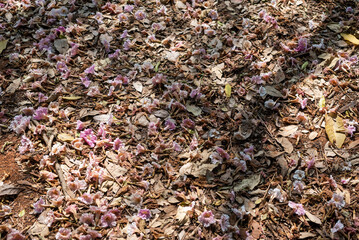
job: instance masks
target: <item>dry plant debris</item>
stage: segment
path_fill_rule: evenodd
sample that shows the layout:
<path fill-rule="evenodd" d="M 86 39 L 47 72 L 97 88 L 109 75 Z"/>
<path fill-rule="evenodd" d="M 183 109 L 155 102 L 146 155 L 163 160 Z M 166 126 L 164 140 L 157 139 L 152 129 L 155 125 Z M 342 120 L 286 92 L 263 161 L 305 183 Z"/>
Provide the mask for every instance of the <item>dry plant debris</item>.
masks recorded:
<path fill-rule="evenodd" d="M 356 215 L 359 185 L 358 170 L 358 112 L 359 69 L 358 64 L 359 12 L 358 1 L 270 0 L 223 0 L 148 0 L 87 1 L 77 0 L 0 0 L 0 118 L 1 144 L 0 183 L 0 239 L 77 239 L 81 240 L 108 239 L 300 239 L 358 239 L 359 219 Z M 30 204 L 23 196 L 24 192 L 35 197 Z"/>

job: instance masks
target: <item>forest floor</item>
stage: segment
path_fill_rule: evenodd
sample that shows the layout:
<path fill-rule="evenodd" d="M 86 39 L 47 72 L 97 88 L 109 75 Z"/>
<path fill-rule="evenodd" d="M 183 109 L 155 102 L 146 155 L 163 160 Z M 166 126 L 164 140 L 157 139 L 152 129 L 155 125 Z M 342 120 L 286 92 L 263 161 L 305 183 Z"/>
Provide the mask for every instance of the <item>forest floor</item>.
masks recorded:
<path fill-rule="evenodd" d="M 359 28 L 359 1 L 320 1 L 308 0 L 278 1 L 150 0 L 86 1 L 8 0 L 0 3 L 0 239 L 78 239 L 82 240 L 105 239 L 358 239 L 359 143 L 359 66 L 358 62 Z"/>

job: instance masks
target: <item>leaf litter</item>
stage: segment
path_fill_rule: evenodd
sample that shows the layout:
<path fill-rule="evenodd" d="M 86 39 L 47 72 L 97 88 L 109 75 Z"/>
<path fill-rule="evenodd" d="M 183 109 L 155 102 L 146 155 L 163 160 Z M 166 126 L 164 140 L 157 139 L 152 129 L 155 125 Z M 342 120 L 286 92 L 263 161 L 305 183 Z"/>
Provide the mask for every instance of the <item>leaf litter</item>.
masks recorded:
<path fill-rule="evenodd" d="M 2 61 L 1 106 L 1 134 L 16 133 L 20 139 L 13 148 L 21 154 L 25 167 L 47 193 L 34 201 L 31 214 L 39 218 L 29 230 L 19 229 L 8 215 L 1 215 L 9 208 L 2 204 L 0 218 L 10 226 L 2 231 L 8 239 L 42 238 L 71 239 L 164 239 L 177 235 L 181 239 L 212 239 L 331 238 L 356 237 L 355 194 L 357 164 L 354 156 L 357 151 L 358 107 L 352 103 L 357 97 L 358 58 L 351 46 L 356 45 L 358 35 L 354 17 L 358 15 L 357 3 L 346 1 L 342 5 L 332 1 L 321 3 L 314 1 L 218 1 L 136 1 L 103 2 L 59 1 L 10 2 L 3 7 L 0 47 Z M 9 203 L 18 190 L 3 187 L 3 197 Z M 345 225 L 340 231 L 335 228 L 339 220 Z M 28 211 L 16 215 L 20 220 Z M 348 42 L 338 44 L 340 37 Z"/>

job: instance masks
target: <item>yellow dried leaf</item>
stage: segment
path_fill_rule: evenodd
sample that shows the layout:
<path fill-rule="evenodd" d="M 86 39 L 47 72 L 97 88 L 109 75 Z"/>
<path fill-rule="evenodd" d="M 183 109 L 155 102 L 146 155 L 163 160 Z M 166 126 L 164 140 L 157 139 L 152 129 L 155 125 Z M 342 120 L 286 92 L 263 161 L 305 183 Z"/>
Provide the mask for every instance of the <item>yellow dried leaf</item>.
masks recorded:
<path fill-rule="evenodd" d="M 59 140 L 63 142 L 70 142 L 74 140 L 74 139 L 75 138 L 70 135 L 65 133 L 61 133 L 57 135 L 58 140 Z"/>
<path fill-rule="evenodd" d="M 62 97 L 64 100 L 77 100 L 81 99 L 81 96 L 66 96 Z"/>
<path fill-rule="evenodd" d="M 23 217 L 24 216 L 26 212 L 25 213 L 25 209 L 23 209 L 23 210 L 19 212 L 18 216 L 21 217 Z"/>
<path fill-rule="evenodd" d="M 230 99 L 232 88 L 229 84 L 226 84 L 225 87 L 225 93 L 228 99 L 229 97 Z"/>
<path fill-rule="evenodd" d="M 4 41 L 0 41 L 0 55 L 5 48 L 6 48 L 8 40 L 2 40 Z"/>
<path fill-rule="evenodd" d="M 319 101 L 319 108 L 324 108 L 325 106 L 325 98 L 326 97 L 322 96 Z"/>
<path fill-rule="evenodd" d="M 336 146 L 339 148 L 341 148 L 344 142 L 346 137 L 345 132 L 345 130 L 343 120 L 341 117 L 337 116 L 336 121 L 336 139 Z"/>
<path fill-rule="evenodd" d="M 345 40 L 350 42 L 354 44 L 355 45 L 359 45 L 359 41 L 354 35 L 350 34 L 341 33 L 341 35 Z"/>
<path fill-rule="evenodd" d="M 325 129 L 330 142 L 333 144 L 334 144 L 339 148 L 341 148 L 345 140 L 345 131 L 343 121 L 344 120 L 340 117 L 338 115 L 335 122 L 334 119 L 327 115 L 325 117 L 326 124 Z"/>

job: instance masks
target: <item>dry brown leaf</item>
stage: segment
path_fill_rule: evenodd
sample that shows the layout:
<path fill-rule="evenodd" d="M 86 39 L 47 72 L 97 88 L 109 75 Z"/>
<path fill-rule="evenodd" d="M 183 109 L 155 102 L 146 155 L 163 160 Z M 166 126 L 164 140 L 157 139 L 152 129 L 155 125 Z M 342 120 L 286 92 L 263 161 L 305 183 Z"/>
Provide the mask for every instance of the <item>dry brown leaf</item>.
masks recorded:
<path fill-rule="evenodd" d="M 325 125 L 325 129 L 330 142 L 333 144 L 334 144 L 339 148 L 341 148 L 345 140 L 345 132 L 343 120 L 341 117 L 337 116 L 336 121 L 334 121 L 334 119 L 327 115 L 325 117 L 326 124 Z"/>
<path fill-rule="evenodd" d="M 348 149 L 352 149 L 358 145 L 359 145 L 359 139 L 358 139 L 354 141 L 349 144 Z"/>
<path fill-rule="evenodd" d="M 241 181 L 237 182 L 234 186 L 234 190 L 235 192 L 242 191 L 247 189 L 252 190 L 259 184 L 261 179 L 260 174 L 253 174 L 248 178 L 244 179 Z"/>
<path fill-rule="evenodd" d="M 288 172 L 289 167 L 288 166 L 287 161 L 284 156 L 279 156 L 277 159 L 279 166 L 280 164 L 281 170 L 281 174 L 283 177 L 286 176 L 286 175 Z"/>
<path fill-rule="evenodd" d="M 301 232 L 299 236 L 299 239 L 313 238 L 317 235 L 316 234 L 309 232 Z"/>
<path fill-rule="evenodd" d="M 295 133 L 298 129 L 298 125 L 288 125 L 290 126 L 282 127 L 280 128 L 279 131 L 278 135 L 285 137 L 289 136 Z"/>
<path fill-rule="evenodd" d="M 322 225 L 322 223 L 320 219 L 316 216 L 307 211 L 305 213 L 308 218 L 310 221 L 319 225 Z"/>
<path fill-rule="evenodd" d="M 5 48 L 6 48 L 8 40 L 3 40 L 1 41 L 0 42 L 0 55 Z"/>
<path fill-rule="evenodd" d="M 66 53 L 69 48 L 69 45 L 67 39 L 63 38 L 65 39 L 56 39 L 54 42 L 55 49 L 61 54 L 62 54 Z"/>
<path fill-rule="evenodd" d="M 283 94 L 275 88 L 272 86 L 266 86 L 265 88 L 266 92 L 269 96 L 278 97 L 283 97 Z"/>
<path fill-rule="evenodd" d="M 279 138 L 275 139 L 279 142 L 277 143 L 280 143 L 284 149 L 285 152 L 289 154 L 293 152 L 293 148 L 294 149 L 292 144 L 288 139 L 283 137 L 284 138 Z"/>
<path fill-rule="evenodd" d="M 62 98 L 62 99 L 67 100 L 78 100 L 82 98 L 81 96 L 65 96 L 63 97 Z"/>
<path fill-rule="evenodd" d="M 19 194 L 21 192 L 22 188 L 16 186 L 11 184 L 2 184 L 0 187 L 0 197 L 3 196 L 10 196 Z"/>
<path fill-rule="evenodd" d="M 354 35 L 350 34 L 341 33 L 341 35 L 345 40 L 350 42 L 355 45 L 359 45 L 359 41 Z"/>
<path fill-rule="evenodd" d="M 57 135 L 57 139 L 63 142 L 70 142 L 74 140 L 74 137 L 66 133 L 61 133 Z"/>

